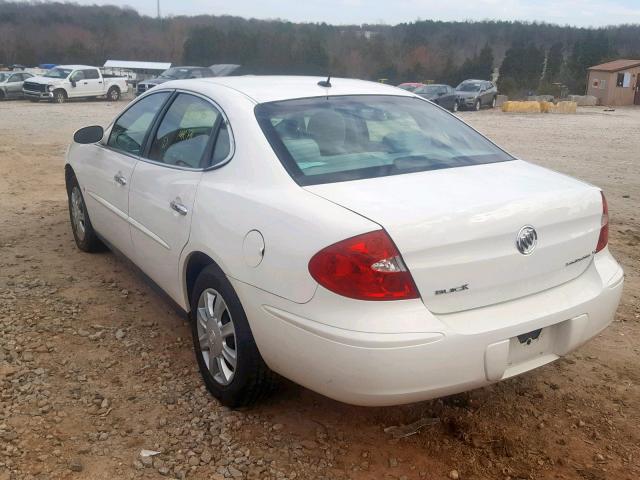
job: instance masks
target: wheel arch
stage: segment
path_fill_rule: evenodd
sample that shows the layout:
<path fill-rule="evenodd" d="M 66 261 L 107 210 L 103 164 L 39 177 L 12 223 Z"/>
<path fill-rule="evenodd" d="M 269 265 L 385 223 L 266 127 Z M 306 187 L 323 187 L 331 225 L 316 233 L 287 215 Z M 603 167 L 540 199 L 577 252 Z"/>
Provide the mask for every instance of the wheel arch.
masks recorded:
<path fill-rule="evenodd" d="M 67 192 L 69 192 L 71 187 L 71 183 L 72 179 L 76 177 L 75 172 L 72 166 L 68 163 L 66 163 L 64 168 L 65 170 L 65 185 Z"/>
<path fill-rule="evenodd" d="M 198 250 L 196 250 L 191 252 L 187 255 L 183 264 L 182 280 L 183 302 L 188 312 L 191 310 L 191 296 L 197 278 L 202 271 L 207 267 L 212 266 L 223 274 L 224 272 L 213 258 L 207 254 Z"/>

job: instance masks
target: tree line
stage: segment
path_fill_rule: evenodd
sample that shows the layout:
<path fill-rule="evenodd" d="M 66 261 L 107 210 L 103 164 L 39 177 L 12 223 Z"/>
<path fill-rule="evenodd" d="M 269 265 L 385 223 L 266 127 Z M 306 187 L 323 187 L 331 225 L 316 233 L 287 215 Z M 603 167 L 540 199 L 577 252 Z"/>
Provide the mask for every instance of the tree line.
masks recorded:
<path fill-rule="evenodd" d="M 429 81 L 455 84 L 466 78 L 490 79 L 499 72 L 498 85 L 503 92 L 514 95 L 526 92 L 555 93 L 559 84 L 565 84 L 571 92 L 581 93 L 585 90 L 586 70 L 589 66 L 618 57 L 640 58 L 640 25 L 629 25 L 592 29 L 537 23 L 504 21 L 452 22 L 425 20 L 393 25 L 358 25 L 336 26 L 323 23 L 295 23 L 282 20 L 258 20 L 219 15 L 180 16 L 158 19 L 141 15 L 132 9 L 112 6 L 82 6 L 71 3 L 44 2 L 11 2 L 0 0 L 0 64 L 79 63 L 102 65 L 106 59 L 166 61 L 176 64 L 209 65 L 216 63 L 241 63 L 247 71 L 258 74 L 308 74 L 345 76 L 398 83 L 405 81 Z"/>

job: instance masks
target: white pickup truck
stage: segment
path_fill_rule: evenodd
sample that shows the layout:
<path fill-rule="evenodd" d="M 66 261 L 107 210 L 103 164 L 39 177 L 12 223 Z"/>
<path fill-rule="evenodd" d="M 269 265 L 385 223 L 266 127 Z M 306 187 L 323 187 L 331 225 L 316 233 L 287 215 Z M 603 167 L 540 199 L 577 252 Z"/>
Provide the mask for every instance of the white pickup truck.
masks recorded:
<path fill-rule="evenodd" d="M 110 101 L 118 101 L 122 93 L 128 92 L 128 86 L 125 77 L 118 77 L 106 76 L 96 67 L 80 65 L 59 65 L 49 71 L 42 76 L 33 77 L 23 83 L 23 95 L 32 101 L 47 100 L 57 103 L 64 103 L 67 99 L 76 98 L 105 97 Z"/>

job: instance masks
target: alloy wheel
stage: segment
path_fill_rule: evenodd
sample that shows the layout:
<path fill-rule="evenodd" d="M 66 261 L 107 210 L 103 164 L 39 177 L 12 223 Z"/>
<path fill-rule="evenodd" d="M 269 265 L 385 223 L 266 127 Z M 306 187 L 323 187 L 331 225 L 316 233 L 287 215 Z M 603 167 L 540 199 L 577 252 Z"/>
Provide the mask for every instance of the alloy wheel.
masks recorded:
<path fill-rule="evenodd" d="M 228 306 L 221 294 L 215 289 L 209 288 L 204 290 L 200 296 L 196 315 L 198 338 L 201 353 L 208 370 L 215 381 L 222 385 L 229 385 L 234 378 L 237 365 L 237 354 L 235 328 Z"/>
<path fill-rule="evenodd" d="M 79 240 L 83 241 L 86 234 L 86 212 L 83 200 L 79 187 L 74 186 L 71 195 L 71 212 L 74 228 Z"/>

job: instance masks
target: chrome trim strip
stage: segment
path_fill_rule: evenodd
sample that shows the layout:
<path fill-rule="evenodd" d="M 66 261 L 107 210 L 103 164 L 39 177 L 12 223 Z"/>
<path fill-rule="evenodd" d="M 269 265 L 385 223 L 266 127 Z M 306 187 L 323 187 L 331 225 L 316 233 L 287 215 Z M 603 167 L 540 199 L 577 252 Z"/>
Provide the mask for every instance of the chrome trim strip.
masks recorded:
<path fill-rule="evenodd" d="M 125 221 L 156 242 L 169 251 L 171 247 L 162 239 L 136 220 L 129 216 L 98 195 L 91 191 L 87 191 L 88 195 L 120 218 Z"/>
<path fill-rule="evenodd" d="M 92 198 L 120 218 L 128 222 L 128 215 L 123 212 L 109 202 L 98 195 L 91 191 L 87 190 L 87 192 L 91 198 Z"/>
<path fill-rule="evenodd" d="M 128 217 L 128 221 L 130 225 L 134 227 L 147 236 L 159 244 L 166 249 L 169 250 L 171 249 L 169 245 L 161 238 L 143 225 L 131 217 Z"/>
<path fill-rule="evenodd" d="M 189 94 L 200 98 L 212 104 L 220 113 L 227 127 L 230 142 L 229 153 L 224 160 L 214 165 L 204 168 L 195 168 L 172 165 L 156 161 L 113 148 L 108 145 L 108 138 L 107 138 L 96 144 L 101 147 L 110 151 L 130 157 L 143 162 L 168 168 L 187 171 L 205 171 L 214 170 L 223 166 L 231 161 L 235 153 L 235 139 L 232 128 L 227 115 L 220 105 L 210 98 L 205 95 L 192 91 L 181 88 L 166 88 L 164 89 L 155 87 L 152 94 L 156 94 L 164 91 L 171 93 L 175 92 Z M 108 132 L 110 136 L 110 129 L 113 124 L 136 103 L 147 96 L 142 94 L 133 101 L 117 116 L 105 130 L 105 137 Z"/>

